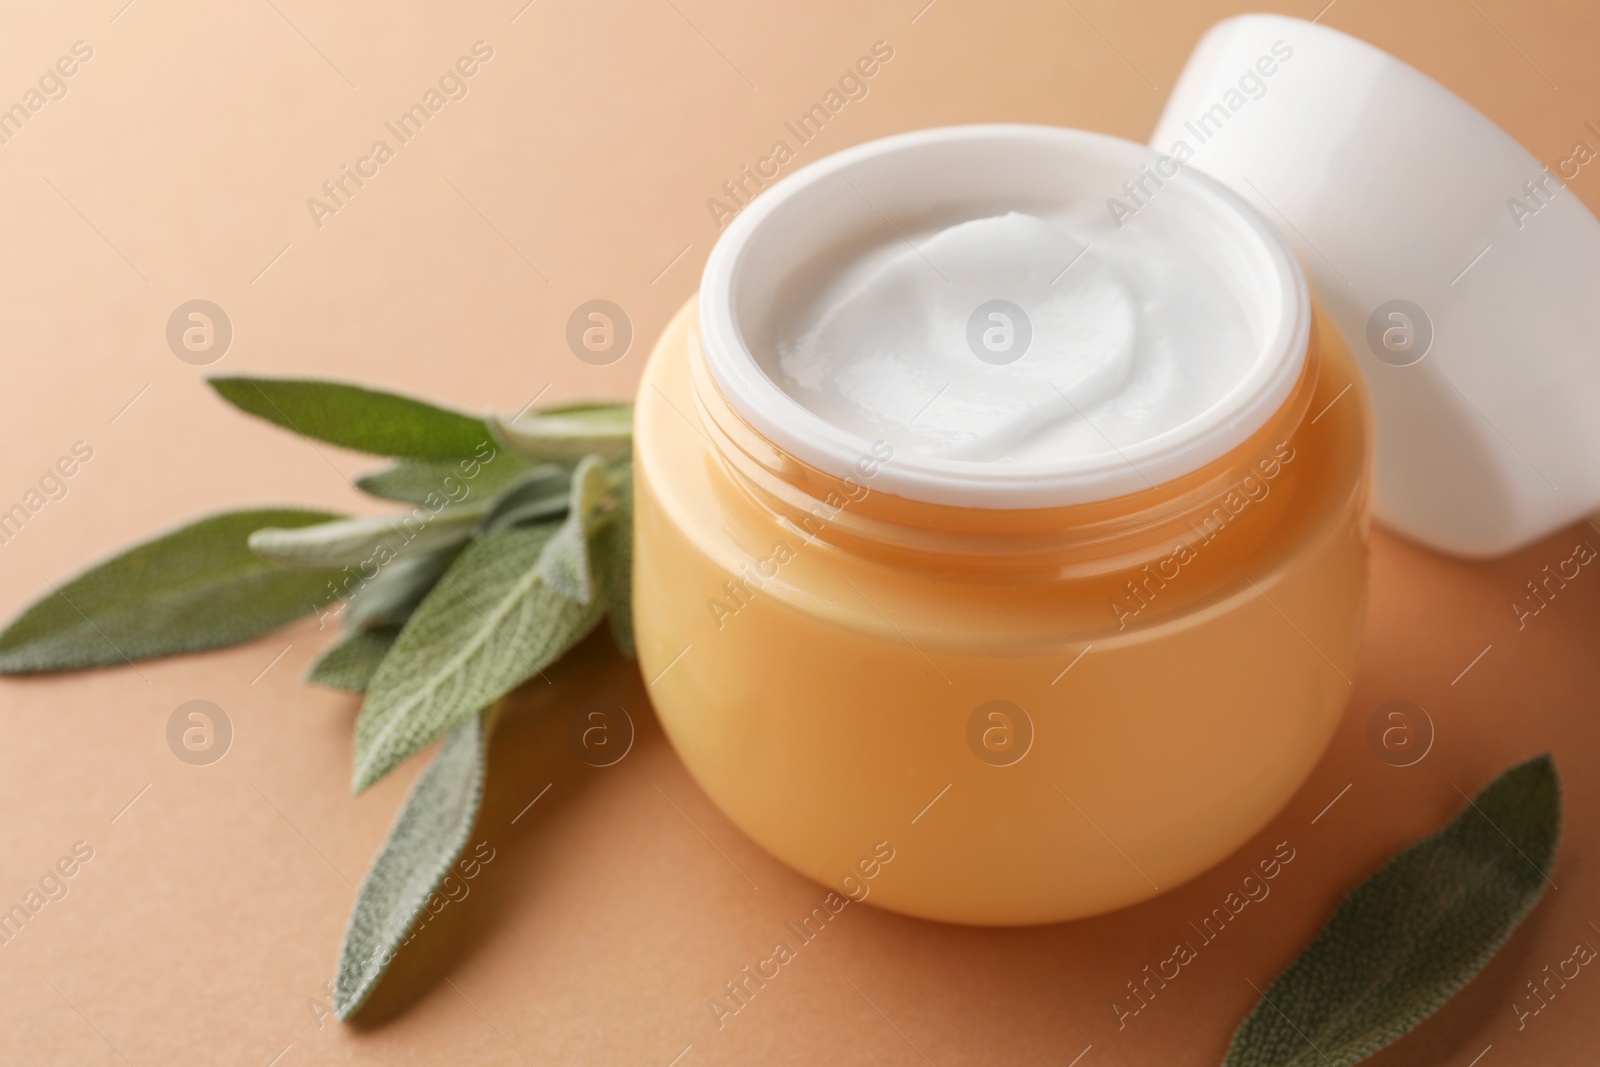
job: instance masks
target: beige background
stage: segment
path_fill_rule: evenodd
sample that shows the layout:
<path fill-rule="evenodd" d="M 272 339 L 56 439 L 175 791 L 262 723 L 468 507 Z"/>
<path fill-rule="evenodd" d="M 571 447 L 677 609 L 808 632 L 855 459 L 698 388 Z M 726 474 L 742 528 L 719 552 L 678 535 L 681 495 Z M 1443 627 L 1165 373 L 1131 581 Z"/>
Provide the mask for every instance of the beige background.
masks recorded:
<path fill-rule="evenodd" d="M 1525 981 L 1600 935 L 1597 798 L 1600 578 L 1587 572 L 1520 632 L 1508 603 L 1539 570 L 1600 532 L 1583 526 L 1495 564 L 1461 564 L 1379 535 L 1370 630 L 1346 722 L 1304 791 L 1261 837 L 1206 876 L 1139 908 L 1073 925 L 999 932 L 938 926 L 854 906 L 720 1031 L 705 1002 L 823 895 L 735 832 L 690 781 L 655 727 L 635 671 L 600 637 L 521 703 L 494 743 L 488 801 L 477 832 L 496 858 L 405 952 L 361 1026 L 341 1026 L 317 1010 L 357 883 L 418 766 L 415 762 L 358 800 L 347 793 L 354 700 L 297 681 L 325 637 L 309 622 L 237 650 L 74 677 L 0 682 L 0 907 L 8 907 L 80 839 L 95 856 L 0 955 L 0 1063 L 755 1063 L 1214 1064 L 1239 1018 L 1350 886 L 1401 844 L 1438 825 L 1502 766 L 1551 749 L 1567 782 L 1566 835 L 1548 898 L 1481 979 L 1391 1056 L 1392 1063 L 1571 1063 L 1600 1037 L 1600 978 L 1585 972 L 1519 1033 L 1510 1005 Z M 328 5 L 279 0 L 219 4 L 102 0 L 11 6 L 0 19 L 0 106 L 17 99 L 78 39 L 95 55 L 0 153 L 1 511 L 80 439 L 95 455 L 0 553 L 0 609 L 8 614 L 90 559 L 198 513 L 249 502 L 302 502 L 373 511 L 346 481 L 370 461 L 306 444 L 228 411 L 164 344 L 165 320 L 180 302 L 202 296 L 225 307 L 237 336 L 217 371 L 325 375 L 389 385 L 476 409 L 631 392 L 651 339 L 689 293 L 717 232 L 704 202 L 880 39 L 895 56 L 799 160 L 895 131 L 947 123 L 1009 119 L 1079 126 L 1143 140 L 1196 37 L 1233 6 L 1160 0 L 999 3 L 956 0 L 765 5 L 699 0 Z M 1339 1 L 1322 18 L 1416 63 L 1553 162 L 1600 119 L 1600 11 L 1588 0 Z M 1109 1005 L 1255 862 L 1286 838 L 1298 852 L 1272 889 L 1120 1033 Z M 463 100 L 452 103 L 319 230 L 305 204 L 477 40 L 495 49 Z M 587 768 L 561 743 L 561 712 L 595 696 L 615 697 L 639 723 L 635 749 L 612 769 Z M 562 328 L 577 303 L 603 296 L 626 308 L 638 336 L 621 363 L 594 369 L 567 352 Z M 1403 771 L 1380 763 L 1364 740 L 1368 715 L 1393 697 L 1420 702 L 1438 728 L 1429 757 Z M 223 706 L 237 731 L 228 756 L 208 768 L 180 764 L 163 740 L 168 715 L 195 697 Z M 1571 187 L 1594 208 L 1600 180 L 1586 170 Z M 1279 9 L 1311 18 L 1322 0 Z"/>

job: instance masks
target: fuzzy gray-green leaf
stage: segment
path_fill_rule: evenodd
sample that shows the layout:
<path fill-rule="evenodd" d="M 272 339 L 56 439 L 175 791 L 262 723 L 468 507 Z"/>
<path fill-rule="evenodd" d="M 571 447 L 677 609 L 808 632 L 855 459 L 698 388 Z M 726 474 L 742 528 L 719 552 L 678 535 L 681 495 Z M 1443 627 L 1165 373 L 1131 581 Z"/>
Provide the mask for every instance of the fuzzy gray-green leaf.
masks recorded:
<path fill-rule="evenodd" d="M 354 788 L 359 793 L 411 755 L 556 660 L 592 629 L 601 614 L 598 604 L 582 605 L 549 589 L 538 576 L 537 561 L 554 530 L 548 525 L 508 528 L 488 534 L 469 545 L 410 618 L 395 645 L 374 676 L 356 726 Z"/>
<path fill-rule="evenodd" d="M 343 519 L 296 529 L 266 528 L 253 532 L 247 541 L 252 552 L 285 566 L 337 568 L 370 565 L 382 566 L 400 556 L 452 547 L 469 539 L 486 507 L 470 506 L 443 508 L 435 514 L 420 506 L 400 515 Z"/>
<path fill-rule="evenodd" d="M 531 469 L 497 497 L 482 520 L 483 529 L 487 531 L 532 521 L 543 521 L 558 518 L 568 510 L 573 470 L 557 465 L 543 465 Z"/>
<path fill-rule="evenodd" d="M 386 468 L 360 476 L 356 481 L 357 487 L 370 495 L 384 499 L 433 507 L 491 498 L 517 481 L 531 467 L 528 462 L 506 448 L 496 447 L 487 457 L 448 461 L 404 460 Z"/>
<path fill-rule="evenodd" d="M 587 455 L 598 455 L 608 462 L 616 462 L 629 457 L 632 447 L 632 409 L 630 405 L 610 404 L 595 404 L 543 410 L 512 419 L 493 416 L 494 427 L 506 444 L 529 460 L 574 464 Z"/>
<path fill-rule="evenodd" d="M 614 501 L 613 483 L 600 456 L 585 456 L 573 474 L 565 519 L 546 545 L 539 559 L 538 568 L 540 576 L 551 589 L 581 603 L 590 603 L 594 598 L 589 546 L 589 538 L 600 522 L 602 502 Z"/>
<path fill-rule="evenodd" d="M 404 624 L 462 551 L 463 545 L 454 545 L 440 550 L 396 559 L 378 570 L 375 576 L 359 584 L 349 597 L 343 619 L 346 632 L 383 626 Z"/>
<path fill-rule="evenodd" d="M 1266 991 L 1262 1000 L 1236 1032 L 1223 1067 L 1348 1067 L 1379 1051 L 1434 1013 L 1484 967 L 1542 895 L 1548 884 L 1560 831 L 1560 784 L 1547 754 L 1515 766 L 1484 788 L 1445 828 L 1402 851 L 1346 897 L 1313 942 Z"/>
<path fill-rule="evenodd" d="M 0 674 L 86 668 L 222 647 L 249 640 L 316 609 L 333 598 L 332 571 L 288 571 L 252 553 L 246 545 L 251 532 L 263 527 L 297 528 L 340 518 L 327 512 L 296 509 L 256 509 L 213 515 L 126 551 L 61 584 L 22 613 L 0 635 Z"/>
<path fill-rule="evenodd" d="M 308 671 L 306 681 L 350 692 L 360 693 L 365 691 L 383 658 L 392 646 L 399 632 L 399 626 L 388 626 L 359 631 L 346 635 L 321 655 Z"/>
<path fill-rule="evenodd" d="M 410 792 L 385 844 L 376 856 L 358 892 L 343 941 L 335 983 L 335 1011 L 341 1019 L 348 1018 L 369 997 L 393 957 L 404 945 L 419 915 L 449 873 L 468 840 L 482 800 L 486 760 L 487 714 L 474 714 L 455 728 Z"/>
<path fill-rule="evenodd" d="M 457 460 L 485 454 L 493 449 L 488 425 L 482 418 L 451 410 L 407 396 L 345 383 L 314 379 L 291 379 L 218 376 L 208 380 L 218 394 L 241 410 L 306 437 L 381 456 L 430 460 Z"/>
<path fill-rule="evenodd" d="M 632 463 L 622 465 L 612 472 L 618 495 L 617 506 L 610 523 L 603 527 L 594 538 L 594 569 L 600 597 L 607 613 L 610 629 L 619 648 L 628 656 L 636 655 L 632 624 L 631 595 L 632 579 L 633 496 Z"/>

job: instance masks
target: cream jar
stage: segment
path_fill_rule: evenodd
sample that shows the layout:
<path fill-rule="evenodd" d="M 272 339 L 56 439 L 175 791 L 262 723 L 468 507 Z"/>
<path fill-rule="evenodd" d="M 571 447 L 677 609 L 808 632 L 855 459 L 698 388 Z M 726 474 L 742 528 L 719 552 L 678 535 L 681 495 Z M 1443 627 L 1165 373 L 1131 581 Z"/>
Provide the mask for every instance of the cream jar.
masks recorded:
<path fill-rule="evenodd" d="M 707 264 L 700 294 L 680 311 L 653 350 L 636 403 L 635 623 L 642 669 L 665 732 L 697 781 L 737 825 L 790 866 L 853 897 L 924 918 L 983 924 L 1048 923 L 1120 908 L 1180 884 L 1244 844 L 1289 799 L 1322 753 L 1347 699 L 1365 609 L 1370 449 L 1369 403 L 1345 346 L 1315 315 L 1302 272 L 1278 232 L 1236 194 L 1140 145 L 1090 133 L 1032 126 L 972 126 L 916 132 L 862 145 L 806 167 L 762 194 L 728 226 Z M 1135 217 L 1107 209 L 1129 182 L 1146 191 Z"/>

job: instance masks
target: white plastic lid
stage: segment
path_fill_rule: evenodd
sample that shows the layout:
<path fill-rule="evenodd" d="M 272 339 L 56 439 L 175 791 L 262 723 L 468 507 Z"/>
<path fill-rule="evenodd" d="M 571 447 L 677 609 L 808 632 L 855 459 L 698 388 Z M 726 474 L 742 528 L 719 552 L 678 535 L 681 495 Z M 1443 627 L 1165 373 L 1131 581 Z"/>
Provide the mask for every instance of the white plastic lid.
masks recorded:
<path fill-rule="evenodd" d="M 1376 411 L 1375 504 L 1380 520 L 1425 544 L 1469 557 L 1507 553 L 1577 521 L 1600 505 L 1600 223 L 1550 171 L 1482 114 L 1425 75 L 1362 41 L 1316 24 L 1274 15 L 1245 15 L 1220 23 L 1205 36 L 1189 61 L 1150 143 L 1163 153 L 1192 150 L 1187 167 L 1215 176 L 1249 200 L 1281 229 L 1309 274 L 1316 297 L 1346 338 L 1367 378 Z M 1600 147 L 1586 135 L 1561 167 L 1570 178 Z"/>

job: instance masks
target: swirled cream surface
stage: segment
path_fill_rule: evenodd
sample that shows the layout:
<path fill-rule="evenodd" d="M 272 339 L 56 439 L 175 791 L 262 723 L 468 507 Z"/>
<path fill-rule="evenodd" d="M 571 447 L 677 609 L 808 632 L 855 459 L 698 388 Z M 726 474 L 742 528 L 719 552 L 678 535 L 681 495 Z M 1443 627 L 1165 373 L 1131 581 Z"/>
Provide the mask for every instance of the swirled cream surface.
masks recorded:
<path fill-rule="evenodd" d="M 915 455 L 998 464 L 1049 462 L 1119 451 L 1176 428 L 1210 408 L 1243 378 L 1259 353 L 1260 340 L 1224 272 L 1208 264 L 1204 248 L 1164 235 L 1158 226 L 1113 229 L 1013 212 L 959 222 L 933 232 L 890 237 L 821 269 L 821 281 L 798 293 L 755 355 L 772 381 L 802 406 L 841 429 Z"/>

